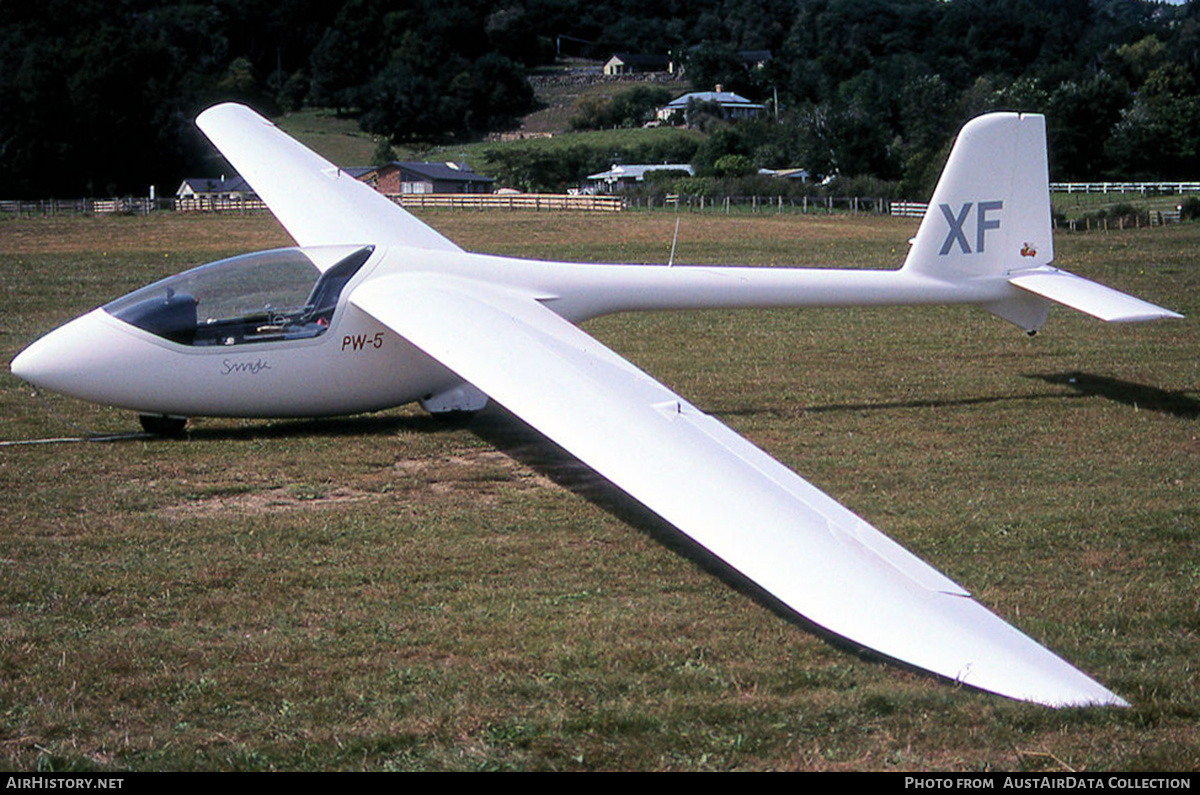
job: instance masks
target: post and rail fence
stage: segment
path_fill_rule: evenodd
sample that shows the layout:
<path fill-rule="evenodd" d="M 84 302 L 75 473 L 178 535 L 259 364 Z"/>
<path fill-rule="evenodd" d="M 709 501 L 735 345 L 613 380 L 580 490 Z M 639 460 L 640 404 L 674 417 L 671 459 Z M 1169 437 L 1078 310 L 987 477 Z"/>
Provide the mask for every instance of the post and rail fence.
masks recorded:
<path fill-rule="evenodd" d="M 1087 194 L 1136 194 L 1144 196 L 1151 195 L 1182 195 L 1188 193 L 1200 193 L 1200 182 L 1056 182 L 1050 184 L 1050 193 Z"/>
<path fill-rule="evenodd" d="M 266 204 L 258 198 L 183 197 L 157 200 L 144 197 L 119 197 L 106 199 L 86 199 L 0 200 L 0 215 L 35 216 L 111 214 L 145 214 L 160 210 L 191 213 L 200 212 L 247 214 L 269 211 Z M 387 194 L 389 199 L 408 209 L 503 210 L 618 212 L 629 207 L 626 197 L 554 194 L 436 194 Z"/>
<path fill-rule="evenodd" d="M 617 212 L 632 208 L 663 209 L 692 212 L 793 212 L 803 214 L 887 214 L 895 217 L 922 218 L 929 207 L 927 203 L 868 197 L 799 196 L 714 196 L 671 194 L 658 198 L 617 195 L 561 194 L 425 194 L 416 193 L 388 195 L 391 200 L 408 209 Z M 37 216 L 111 214 L 147 214 L 158 211 L 234 213 L 245 214 L 268 212 L 266 204 L 256 197 L 244 198 L 183 197 L 177 198 L 118 197 L 106 199 L 85 198 L 81 199 L 0 200 L 0 215 Z M 1051 193 L 1081 196 L 1115 196 L 1160 197 L 1200 193 L 1200 182 L 1108 182 L 1050 183 Z M 1150 211 L 1145 220 L 1151 227 L 1181 221 L 1179 207 Z M 1072 230 L 1110 227 L 1107 221 L 1065 221 L 1063 226 Z M 1126 227 L 1124 220 L 1112 219 L 1112 226 Z"/>

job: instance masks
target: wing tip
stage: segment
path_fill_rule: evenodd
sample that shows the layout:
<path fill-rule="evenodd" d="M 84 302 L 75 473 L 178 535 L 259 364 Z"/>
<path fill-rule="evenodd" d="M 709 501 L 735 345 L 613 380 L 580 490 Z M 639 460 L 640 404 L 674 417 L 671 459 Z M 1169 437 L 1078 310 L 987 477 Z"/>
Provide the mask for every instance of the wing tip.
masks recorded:
<path fill-rule="evenodd" d="M 1146 322 L 1158 320 L 1185 319 L 1185 315 L 1164 308 L 1158 307 L 1157 311 L 1140 314 L 1131 314 L 1118 317 L 1109 318 L 1105 318 L 1108 322 L 1121 323 L 1131 323 Z"/>
<path fill-rule="evenodd" d="M 1114 693 L 1102 688 L 1102 693 L 1059 698 L 1043 698 L 1027 699 L 1033 702 L 1055 709 L 1119 708 L 1124 709 L 1132 708 L 1132 704 Z"/>
<path fill-rule="evenodd" d="M 253 119 L 267 126 L 276 126 L 272 121 L 247 105 L 231 101 L 211 105 L 196 116 L 195 123 L 203 131 L 207 131 L 206 125 L 222 119 L 240 117 Z"/>
<path fill-rule="evenodd" d="M 1070 664 L 1058 659 L 1063 667 L 1055 672 L 1042 672 L 1044 676 L 1031 676 L 1017 684 L 1011 681 L 995 681 L 993 676 L 979 677 L 968 673 L 952 680 L 958 685 L 1016 701 L 1021 701 L 1053 709 L 1120 708 L 1131 708 L 1131 704 Z"/>

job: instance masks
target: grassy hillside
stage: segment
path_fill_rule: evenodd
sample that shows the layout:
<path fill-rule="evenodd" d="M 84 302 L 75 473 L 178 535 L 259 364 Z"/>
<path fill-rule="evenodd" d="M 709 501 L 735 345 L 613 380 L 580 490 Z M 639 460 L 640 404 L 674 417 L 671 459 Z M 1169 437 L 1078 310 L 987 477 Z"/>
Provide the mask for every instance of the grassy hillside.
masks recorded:
<path fill-rule="evenodd" d="M 523 119 L 521 127 L 525 131 L 558 133 L 570 129 L 570 122 L 577 113 L 577 106 L 583 99 L 606 99 L 633 86 L 641 84 L 640 80 L 625 78 L 589 81 L 585 78 L 577 80 L 543 79 L 549 77 L 564 77 L 584 71 L 579 64 L 567 63 L 557 70 L 548 70 L 532 80 L 537 100 L 542 108 Z M 682 81 L 674 81 L 666 84 L 677 96 L 692 90 L 689 83 Z M 602 63 L 596 62 L 589 65 L 596 74 L 602 69 Z"/>
<path fill-rule="evenodd" d="M 614 82 L 538 85 L 537 94 L 544 108 L 523 120 L 522 129 L 533 133 L 550 133 L 554 137 L 498 142 L 477 140 L 434 145 L 401 145 L 395 149 L 401 159 L 466 162 L 482 173 L 488 174 L 493 165 L 488 156 L 488 151 L 513 150 L 555 154 L 575 147 L 602 152 L 608 157 L 622 149 L 641 148 L 679 136 L 702 138 L 699 132 L 668 129 L 643 129 L 570 132 L 569 125 L 576 103 L 584 97 L 608 96 L 635 83 Z M 339 117 L 329 109 L 307 109 L 287 114 L 275 121 L 282 129 L 336 164 L 344 167 L 371 164 L 379 139 L 360 130 L 355 120 Z"/>
<path fill-rule="evenodd" d="M 340 118 L 330 109 L 307 109 L 290 113 L 274 120 L 280 128 L 337 165 L 344 167 L 370 165 L 378 142 L 377 138 L 361 130 L 356 120 L 349 118 Z"/>

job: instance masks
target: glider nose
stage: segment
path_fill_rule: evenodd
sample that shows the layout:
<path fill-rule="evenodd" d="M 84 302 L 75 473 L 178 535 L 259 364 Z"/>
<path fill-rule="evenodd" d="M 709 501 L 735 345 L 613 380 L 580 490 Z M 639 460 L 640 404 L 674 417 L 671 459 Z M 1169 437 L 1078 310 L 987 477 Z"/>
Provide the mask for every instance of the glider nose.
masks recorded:
<path fill-rule="evenodd" d="M 40 338 L 22 351 L 11 361 L 10 368 L 13 375 L 28 383 L 39 387 L 46 386 L 46 376 L 60 369 L 53 364 L 59 358 L 55 353 L 55 349 L 59 347 L 58 340 L 61 328 Z"/>
<path fill-rule="evenodd" d="M 12 360 L 10 368 L 14 375 L 39 388 L 73 396 L 82 397 L 94 388 L 98 369 L 102 368 L 103 357 L 96 354 L 111 331 L 97 315 L 100 309 L 72 321 L 37 340 Z"/>

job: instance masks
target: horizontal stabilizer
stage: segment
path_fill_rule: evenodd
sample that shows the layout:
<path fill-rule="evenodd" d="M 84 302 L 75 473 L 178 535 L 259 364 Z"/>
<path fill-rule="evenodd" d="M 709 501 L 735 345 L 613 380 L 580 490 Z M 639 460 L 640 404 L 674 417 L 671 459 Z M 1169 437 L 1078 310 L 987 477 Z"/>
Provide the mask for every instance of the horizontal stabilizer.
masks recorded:
<path fill-rule="evenodd" d="M 1183 318 L 1180 314 L 1068 272 L 1047 266 L 1018 272 L 1009 278 L 1010 283 L 1024 290 L 1049 299 L 1108 322 L 1138 322 L 1168 318 Z"/>

